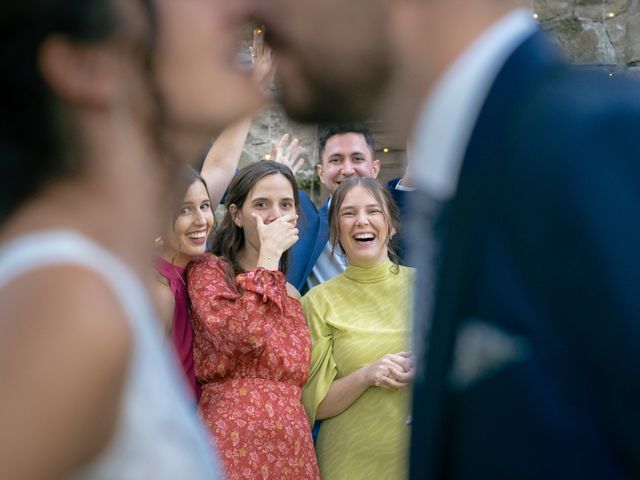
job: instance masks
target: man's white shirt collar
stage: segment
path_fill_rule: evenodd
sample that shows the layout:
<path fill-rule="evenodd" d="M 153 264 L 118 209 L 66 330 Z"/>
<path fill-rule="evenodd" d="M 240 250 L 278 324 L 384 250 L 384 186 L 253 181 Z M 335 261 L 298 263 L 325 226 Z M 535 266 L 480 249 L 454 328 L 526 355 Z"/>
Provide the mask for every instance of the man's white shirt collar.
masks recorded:
<path fill-rule="evenodd" d="M 455 193 L 465 151 L 481 108 L 495 78 L 507 59 L 520 44 L 537 29 L 537 25 L 532 16 L 532 11 L 525 9 L 517 9 L 506 15 L 478 38 L 451 66 L 435 85 L 425 104 L 414 133 L 414 159 L 409 159 L 413 164 L 411 169 L 417 186 L 426 191 L 436 199 L 443 201 L 452 197 Z"/>

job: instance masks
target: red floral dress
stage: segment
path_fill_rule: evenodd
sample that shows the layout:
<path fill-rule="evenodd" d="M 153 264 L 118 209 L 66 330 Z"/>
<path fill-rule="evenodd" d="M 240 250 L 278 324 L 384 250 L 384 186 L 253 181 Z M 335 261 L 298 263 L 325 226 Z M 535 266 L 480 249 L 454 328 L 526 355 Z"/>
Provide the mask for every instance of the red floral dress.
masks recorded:
<path fill-rule="evenodd" d="M 242 295 L 226 283 L 224 270 L 227 262 L 212 255 L 205 255 L 193 261 L 188 270 L 188 286 L 192 307 L 192 322 L 194 333 L 194 352 L 196 376 L 202 385 L 199 409 L 214 438 L 229 479 L 318 479 L 319 475 L 309 423 L 301 402 L 302 388 L 307 380 L 311 349 L 310 337 L 300 303 L 287 294 L 284 274 L 259 268 L 235 277 Z"/>

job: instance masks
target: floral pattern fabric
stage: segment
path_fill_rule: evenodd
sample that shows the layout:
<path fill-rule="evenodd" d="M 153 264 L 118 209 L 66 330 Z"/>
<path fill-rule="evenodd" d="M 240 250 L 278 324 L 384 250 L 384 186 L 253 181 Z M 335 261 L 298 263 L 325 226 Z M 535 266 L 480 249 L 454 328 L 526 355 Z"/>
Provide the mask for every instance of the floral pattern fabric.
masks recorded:
<path fill-rule="evenodd" d="M 287 294 L 283 273 L 258 268 L 236 276 L 238 290 L 228 285 L 225 277 L 226 261 L 211 255 L 205 255 L 192 262 L 188 272 L 188 285 L 192 308 L 192 322 L 194 333 L 194 355 L 196 376 L 203 387 L 198 408 L 214 439 L 229 479 L 318 479 L 319 475 L 309 424 L 301 402 L 302 388 L 307 380 L 311 351 L 311 341 L 300 303 Z"/>

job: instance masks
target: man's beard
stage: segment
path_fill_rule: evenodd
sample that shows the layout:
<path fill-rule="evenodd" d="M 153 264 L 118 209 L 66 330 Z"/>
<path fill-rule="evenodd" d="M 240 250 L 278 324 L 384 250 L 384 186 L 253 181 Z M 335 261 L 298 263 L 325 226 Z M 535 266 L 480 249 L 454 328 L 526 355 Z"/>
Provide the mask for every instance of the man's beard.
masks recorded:
<path fill-rule="evenodd" d="M 351 79 L 338 76 L 332 76 L 316 68 L 304 70 L 305 78 L 310 94 L 306 102 L 295 101 L 287 95 L 285 85 L 280 91 L 280 100 L 286 112 L 293 120 L 304 123 L 325 123 L 361 121 L 371 118 L 377 110 L 379 104 L 385 93 L 391 77 L 391 67 L 385 62 L 379 61 L 368 63 L 366 72 Z"/>

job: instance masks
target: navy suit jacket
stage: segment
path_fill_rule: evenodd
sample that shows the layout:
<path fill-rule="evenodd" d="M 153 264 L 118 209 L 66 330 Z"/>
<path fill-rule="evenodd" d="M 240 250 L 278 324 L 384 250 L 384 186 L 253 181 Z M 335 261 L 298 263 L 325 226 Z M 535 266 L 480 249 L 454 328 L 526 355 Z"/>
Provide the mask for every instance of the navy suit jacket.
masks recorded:
<path fill-rule="evenodd" d="M 448 205 L 444 221 L 430 331 L 424 342 L 427 363 L 415 383 L 411 455 L 411 479 L 640 479 L 640 85 L 629 80 L 566 65 L 540 31 L 525 41 L 501 69 L 484 103 L 465 154 L 456 195 Z M 418 322 L 428 315 L 417 303 Z"/>
<path fill-rule="evenodd" d="M 409 240 L 406 229 L 404 224 L 407 217 L 410 201 L 414 194 L 413 191 L 395 189 L 401 178 L 396 178 L 387 182 L 387 188 L 399 211 L 401 223 L 397 233 L 393 242 L 393 247 L 399 258 L 401 264 L 407 266 L 414 266 L 409 255 Z"/>

